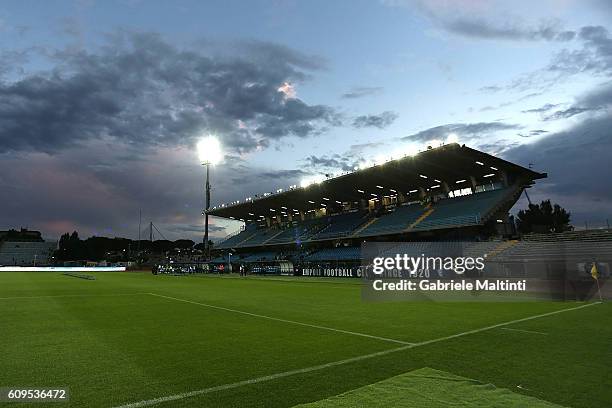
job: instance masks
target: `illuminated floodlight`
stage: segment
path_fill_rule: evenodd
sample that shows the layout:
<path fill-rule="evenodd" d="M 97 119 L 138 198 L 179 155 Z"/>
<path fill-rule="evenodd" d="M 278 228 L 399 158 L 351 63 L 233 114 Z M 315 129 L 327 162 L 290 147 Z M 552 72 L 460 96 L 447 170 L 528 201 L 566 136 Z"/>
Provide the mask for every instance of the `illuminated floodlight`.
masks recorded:
<path fill-rule="evenodd" d="M 435 147 L 441 146 L 443 143 L 443 141 L 438 139 L 433 139 L 427 142 L 427 144 L 428 146 Z"/>
<path fill-rule="evenodd" d="M 450 133 L 447 137 L 447 138 L 446 142 L 450 144 L 451 143 L 459 143 L 459 139 L 456 133 Z"/>
<path fill-rule="evenodd" d="M 313 175 L 315 176 L 307 177 L 301 180 L 300 185 L 303 189 L 309 186 L 314 184 L 318 184 L 326 180 L 324 175 Z"/>
<path fill-rule="evenodd" d="M 223 159 L 223 155 L 221 145 L 219 141 L 216 137 L 212 136 L 207 136 L 199 141 L 196 146 L 197 151 L 199 159 L 202 164 L 210 164 L 214 165 L 219 163 Z"/>
<path fill-rule="evenodd" d="M 379 155 L 375 157 L 374 162 L 375 165 L 381 165 L 385 163 L 387 161 L 385 156 L 383 155 Z"/>
<path fill-rule="evenodd" d="M 404 146 L 394 151 L 391 155 L 392 159 L 400 159 L 404 157 L 412 157 L 419 153 L 419 149 L 417 145 L 413 143 Z"/>
<path fill-rule="evenodd" d="M 373 164 L 367 161 L 362 161 L 364 162 L 359 163 L 358 168 L 359 170 L 363 170 L 366 169 L 372 165 Z"/>

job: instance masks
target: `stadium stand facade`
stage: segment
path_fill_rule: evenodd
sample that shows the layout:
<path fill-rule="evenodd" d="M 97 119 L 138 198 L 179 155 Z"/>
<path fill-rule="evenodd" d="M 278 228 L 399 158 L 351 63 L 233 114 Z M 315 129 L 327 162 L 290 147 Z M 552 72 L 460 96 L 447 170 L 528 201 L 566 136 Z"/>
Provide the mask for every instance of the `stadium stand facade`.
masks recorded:
<path fill-rule="evenodd" d="M 530 188 L 538 180 L 548 176 L 544 173 L 539 173 L 480 151 L 458 144 L 449 144 L 364 169 L 355 171 L 314 184 L 275 193 L 267 193 L 228 205 L 218 205 L 208 211 L 209 215 L 243 221 L 244 225 L 240 232 L 229 237 L 215 246 L 215 256 L 220 260 L 227 260 L 226 254 L 231 253 L 232 262 L 255 263 L 290 260 L 295 263 L 310 265 L 316 264 L 358 262 L 361 242 L 490 241 L 492 251 L 516 233 L 508 212 L 526 188 Z"/>
<path fill-rule="evenodd" d="M 30 231 L 26 229 L 22 229 L 18 231 L 16 230 L 0 231 L 0 266 L 33 266 L 48 265 L 52 263 L 52 258 L 53 254 L 57 248 L 57 242 L 44 242 L 39 231 Z"/>

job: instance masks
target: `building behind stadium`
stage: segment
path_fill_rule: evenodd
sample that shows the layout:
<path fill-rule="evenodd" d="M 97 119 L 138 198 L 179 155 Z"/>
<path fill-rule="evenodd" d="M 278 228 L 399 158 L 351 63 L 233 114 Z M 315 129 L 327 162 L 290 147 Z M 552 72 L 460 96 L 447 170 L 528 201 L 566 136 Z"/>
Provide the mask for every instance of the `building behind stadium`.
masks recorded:
<path fill-rule="evenodd" d="M 39 231 L 32 231 L 23 228 L 19 230 L 12 230 L 0 231 L 0 266 L 27 266 L 48 265 L 54 263 L 52 258 L 57 246 L 57 242 L 53 242 L 45 241 Z"/>

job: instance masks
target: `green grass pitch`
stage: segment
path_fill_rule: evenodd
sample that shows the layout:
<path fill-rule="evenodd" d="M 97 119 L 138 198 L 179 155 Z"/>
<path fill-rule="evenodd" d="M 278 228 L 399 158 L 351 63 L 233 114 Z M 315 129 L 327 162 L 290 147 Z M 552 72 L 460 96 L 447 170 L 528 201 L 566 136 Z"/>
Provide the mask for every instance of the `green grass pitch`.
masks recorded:
<path fill-rule="evenodd" d="M 612 389 L 609 385 L 612 363 L 612 305 L 605 303 L 584 307 L 579 303 L 436 303 L 430 302 L 362 303 L 358 281 L 296 278 L 178 277 L 134 273 L 96 273 L 93 281 L 52 273 L 0 273 L 0 387 L 70 387 L 70 406 L 85 407 L 149 406 L 168 407 L 288 407 L 320 400 L 425 367 L 476 380 L 563 406 L 580 407 L 611 407 Z M 26 404 L 4 403 L 8 406 L 21 406 Z M 57 407 L 69 404 L 51 403 Z"/>

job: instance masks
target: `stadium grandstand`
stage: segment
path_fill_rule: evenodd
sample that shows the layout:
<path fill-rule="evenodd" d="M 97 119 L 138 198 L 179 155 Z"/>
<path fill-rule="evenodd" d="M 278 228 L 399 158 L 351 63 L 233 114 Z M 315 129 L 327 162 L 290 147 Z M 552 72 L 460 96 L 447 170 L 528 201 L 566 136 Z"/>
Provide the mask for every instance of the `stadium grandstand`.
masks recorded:
<path fill-rule="evenodd" d="M 52 263 L 52 257 L 54 252 L 57 248 L 57 242 L 45 242 L 42 237 L 40 231 L 31 231 L 23 228 L 19 230 L 14 230 L 0 231 L 0 266 L 33 266 L 48 265 Z"/>
<path fill-rule="evenodd" d="M 351 265 L 359 259 L 359 249 L 362 242 L 477 241 L 499 241 L 491 245 L 497 247 L 502 239 L 516 236 L 515 225 L 508 213 L 524 190 L 531 187 L 537 180 L 547 177 L 547 173 L 540 173 L 466 146 L 452 143 L 393 160 L 299 187 L 293 186 L 287 190 L 264 194 L 228 204 L 217 205 L 208 211 L 208 215 L 243 221 L 244 225 L 240 231 L 216 245 L 212 261 L 219 263 L 235 262 L 254 263 L 285 261 L 308 265 L 318 264 Z"/>

